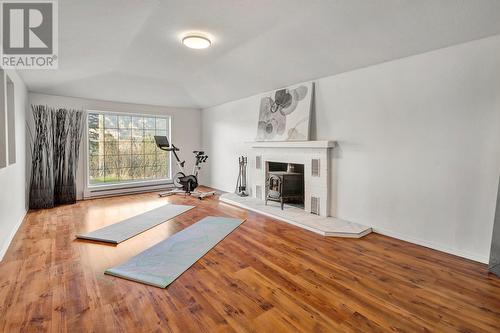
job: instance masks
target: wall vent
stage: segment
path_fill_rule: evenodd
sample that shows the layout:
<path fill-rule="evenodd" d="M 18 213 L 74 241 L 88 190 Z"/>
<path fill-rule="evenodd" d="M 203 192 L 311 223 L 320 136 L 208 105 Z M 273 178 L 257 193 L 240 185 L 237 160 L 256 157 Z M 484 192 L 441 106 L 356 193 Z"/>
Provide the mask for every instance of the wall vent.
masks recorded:
<path fill-rule="evenodd" d="M 321 176 L 320 175 L 320 159 L 312 159 L 311 164 L 311 175 L 317 177 Z"/>
<path fill-rule="evenodd" d="M 258 185 L 256 185 L 256 198 L 262 200 L 262 186 Z"/>
<path fill-rule="evenodd" d="M 256 169 L 262 169 L 262 158 L 259 154 L 257 157 L 256 155 L 256 162 L 255 160 L 256 165 Z"/>
<path fill-rule="evenodd" d="M 311 213 L 316 215 L 320 215 L 320 198 L 316 197 L 311 197 Z"/>

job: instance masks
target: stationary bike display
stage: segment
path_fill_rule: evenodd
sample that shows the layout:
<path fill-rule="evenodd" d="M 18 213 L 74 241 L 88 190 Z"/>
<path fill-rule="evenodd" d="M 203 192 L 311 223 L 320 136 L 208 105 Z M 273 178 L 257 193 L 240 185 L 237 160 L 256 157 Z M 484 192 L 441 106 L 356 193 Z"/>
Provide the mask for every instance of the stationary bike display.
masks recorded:
<path fill-rule="evenodd" d="M 192 151 L 195 155 L 195 164 L 192 173 L 187 175 L 184 169 L 185 161 L 181 161 L 177 154 L 178 148 L 169 143 L 167 136 L 155 136 L 155 141 L 158 148 L 164 151 L 172 152 L 176 160 L 177 165 L 180 171 L 175 174 L 173 178 L 173 183 L 176 188 L 170 191 L 158 194 L 162 197 L 177 194 L 191 195 L 199 198 L 200 199 L 215 194 L 215 191 L 205 192 L 199 192 L 194 190 L 198 187 L 198 174 L 201 169 L 201 164 L 206 162 L 208 158 L 204 151 Z"/>

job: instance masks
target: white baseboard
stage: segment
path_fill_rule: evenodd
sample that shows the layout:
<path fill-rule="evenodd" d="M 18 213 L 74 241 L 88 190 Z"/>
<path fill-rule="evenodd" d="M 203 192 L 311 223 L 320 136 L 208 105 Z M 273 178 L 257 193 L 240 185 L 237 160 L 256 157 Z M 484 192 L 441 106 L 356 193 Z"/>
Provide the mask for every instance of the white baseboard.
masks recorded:
<path fill-rule="evenodd" d="M 143 185 L 131 186 L 126 188 L 120 187 L 122 188 L 94 188 L 85 190 L 83 196 L 83 200 L 124 195 L 152 192 L 169 190 L 173 188 L 173 184 L 156 184 L 154 185 Z"/>
<path fill-rule="evenodd" d="M 489 258 L 490 257 L 471 252 L 448 247 L 409 236 L 405 235 L 395 232 L 384 229 L 376 228 L 372 228 L 373 232 L 377 233 L 398 239 L 422 246 L 457 256 L 479 262 L 487 264 L 489 262 Z"/>
<path fill-rule="evenodd" d="M 487 264 L 489 263 L 489 256 L 462 250 L 445 246 L 424 240 L 416 238 L 389 230 L 378 228 L 372 228 L 373 232 L 388 236 L 432 249 L 450 254 L 482 263 Z M 210 187 L 215 189 L 215 187 L 211 185 L 204 185 Z M 217 191 L 225 192 L 221 190 Z"/>
<path fill-rule="evenodd" d="M 20 226 L 24 220 L 25 216 L 26 218 L 26 211 L 11 231 L 8 237 L 2 245 L 0 252 L 0 261 L 2 261 L 12 241 Z"/>

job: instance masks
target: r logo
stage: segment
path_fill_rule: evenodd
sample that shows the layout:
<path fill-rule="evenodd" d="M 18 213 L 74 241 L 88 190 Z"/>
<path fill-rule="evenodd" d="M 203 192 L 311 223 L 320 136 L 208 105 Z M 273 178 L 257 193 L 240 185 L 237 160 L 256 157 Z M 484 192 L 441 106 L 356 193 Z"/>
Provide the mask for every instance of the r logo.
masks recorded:
<path fill-rule="evenodd" d="M 53 23 L 53 3 L 49 2 L 2 2 L 2 38 L 3 54 L 8 55 L 8 54 L 17 55 L 35 54 L 40 55 L 53 53 L 53 32 L 54 28 Z"/>

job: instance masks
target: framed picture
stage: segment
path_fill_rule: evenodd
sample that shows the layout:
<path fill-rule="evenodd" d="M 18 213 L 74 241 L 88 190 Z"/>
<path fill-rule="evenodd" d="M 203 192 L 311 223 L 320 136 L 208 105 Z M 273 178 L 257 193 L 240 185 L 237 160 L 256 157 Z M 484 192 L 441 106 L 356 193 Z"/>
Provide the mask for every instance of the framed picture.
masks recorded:
<path fill-rule="evenodd" d="M 309 82 L 277 90 L 263 96 L 260 103 L 259 118 L 257 132 L 256 141 L 304 141 L 309 140 L 309 127 L 313 86 L 313 82 Z"/>
<path fill-rule="evenodd" d="M 6 84 L 6 76 L 4 70 L 0 68 L 0 169 L 5 167 L 8 165 L 7 162 L 8 147 L 7 146 L 7 112 L 6 105 L 7 107 Z"/>

